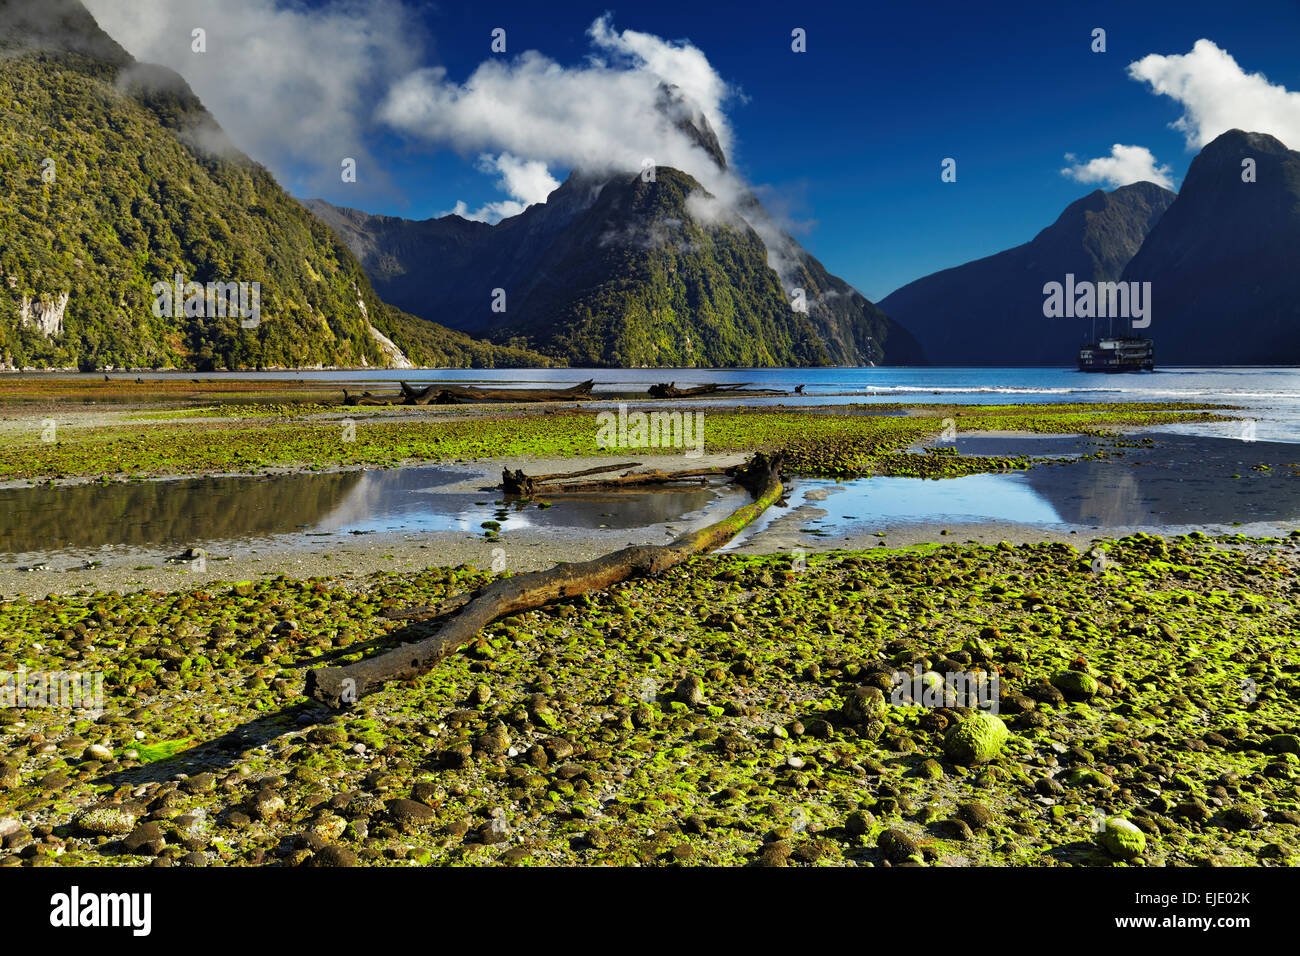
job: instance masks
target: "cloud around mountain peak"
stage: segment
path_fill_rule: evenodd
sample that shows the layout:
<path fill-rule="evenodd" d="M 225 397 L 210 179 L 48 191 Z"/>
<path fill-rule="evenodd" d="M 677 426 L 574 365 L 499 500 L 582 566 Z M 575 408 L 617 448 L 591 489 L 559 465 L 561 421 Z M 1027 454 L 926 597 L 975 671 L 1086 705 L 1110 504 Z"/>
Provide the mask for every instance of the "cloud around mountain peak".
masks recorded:
<path fill-rule="evenodd" d="M 1098 183 L 1113 187 L 1119 187 L 1138 182 L 1151 182 L 1167 189 L 1173 189 L 1174 185 L 1170 175 L 1170 166 L 1158 165 L 1155 157 L 1147 147 L 1115 143 L 1112 147 L 1111 155 L 1080 162 L 1070 155 L 1065 158 L 1072 163 L 1061 171 L 1063 175 L 1083 183 Z"/>
<path fill-rule="evenodd" d="M 710 130 L 724 163 L 733 139 L 724 108 L 734 93 L 698 48 L 685 41 L 666 41 L 646 33 L 615 30 L 606 16 L 595 20 L 587 32 L 594 49 L 583 64 L 567 67 L 532 49 L 511 58 L 501 54 L 485 60 L 461 83 L 452 81 L 443 67 L 417 69 L 395 83 L 377 112 L 383 122 L 421 142 L 466 153 L 500 153 L 549 168 L 579 168 L 591 172 L 636 172 L 649 163 L 681 169 L 707 185 L 718 177 L 719 159 L 700 138 L 700 129 Z M 529 203 L 539 199 L 511 191 L 512 198 Z"/>
<path fill-rule="evenodd" d="M 1150 54 L 1130 64 L 1128 70 L 1130 77 L 1149 84 L 1153 93 L 1171 97 L 1183 107 L 1183 115 L 1171 125 L 1184 133 L 1189 149 L 1199 149 L 1230 129 L 1238 128 L 1271 134 L 1292 148 L 1300 147 L 1300 93 L 1269 82 L 1262 73 L 1246 73 L 1233 57 L 1209 39 L 1199 39 L 1189 53 L 1180 55 Z"/>

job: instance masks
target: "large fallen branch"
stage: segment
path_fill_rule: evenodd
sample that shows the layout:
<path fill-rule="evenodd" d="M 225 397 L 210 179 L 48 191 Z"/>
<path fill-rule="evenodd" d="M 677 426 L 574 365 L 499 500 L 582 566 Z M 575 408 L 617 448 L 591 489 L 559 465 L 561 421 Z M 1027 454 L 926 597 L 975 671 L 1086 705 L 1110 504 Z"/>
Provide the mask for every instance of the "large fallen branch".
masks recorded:
<path fill-rule="evenodd" d="M 351 406 L 386 406 L 395 405 L 416 406 L 481 403 L 529 403 L 559 401 L 584 401 L 590 399 L 595 380 L 588 380 L 569 388 L 559 389 L 485 389 L 437 384 L 418 389 L 404 381 L 399 382 L 401 393 L 390 397 L 377 397 L 366 391 L 360 396 L 353 396 L 345 388 L 343 404 Z"/>
<path fill-rule="evenodd" d="M 641 488 L 686 482 L 705 484 L 709 476 L 726 474 L 728 470 L 722 467 L 709 467 L 689 471 L 667 472 L 657 470 L 634 472 L 611 478 L 585 482 L 561 482 L 540 484 L 533 487 L 530 497 L 548 497 L 560 494 L 586 494 L 616 491 L 632 491 Z"/>
<path fill-rule="evenodd" d="M 343 404 L 349 406 L 388 406 L 400 403 L 400 398 L 396 397 L 390 398 L 375 397 L 369 391 L 363 392 L 361 396 L 353 396 L 344 388 L 343 393 L 344 397 Z"/>
<path fill-rule="evenodd" d="M 604 465 L 573 472 L 529 476 L 522 470 L 503 469 L 502 489 L 508 494 L 531 497 L 533 489 L 542 484 L 559 479 L 564 479 L 604 473 L 637 467 L 640 462 L 629 462 L 625 463 Z"/>
<path fill-rule="evenodd" d="M 634 576 L 655 576 L 695 556 L 715 549 L 726 543 L 780 499 L 783 489 L 780 474 L 781 454 L 770 457 L 758 452 L 747 464 L 731 469 L 732 477 L 756 498 L 722 520 L 663 545 L 632 546 L 594 560 L 575 564 L 561 563 L 552 569 L 500 579 L 479 590 L 454 617 L 427 639 L 342 667 L 315 668 L 306 674 L 305 695 L 338 709 L 380 688 L 385 682 L 417 678 L 458 648 L 474 639 L 483 628 L 502 618 L 602 588 Z"/>
<path fill-rule="evenodd" d="M 506 494 L 528 498 L 568 493 L 588 493 L 604 491 L 622 491 L 644 486 L 660 485 L 686 481 L 703 482 L 707 477 L 733 473 L 734 469 L 723 467 L 705 467 L 671 472 L 655 469 L 638 472 L 629 471 L 619 476 L 586 482 L 567 480 L 579 477 L 604 473 L 622 468 L 635 467 L 634 463 L 628 465 L 599 467 L 568 473 L 534 476 L 529 476 L 521 470 L 503 470 L 502 487 Z"/>
<path fill-rule="evenodd" d="M 782 396 L 790 394 L 781 390 L 749 387 L 749 383 L 725 384 L 711 384 L 682 388 L 677 387 L 674 382 L 654 384 L 648 390 L 650 397 L 662 399 L 683 398 L 700 396 L 740 394 L 746 396 Z"/>
<path fill-rule="evenodd" d="M 674 382 L 654 384 L 648 390 L 651 397 L 658 398 L 678 398 L 719 393 L 739 390 L 747 387 L 749 383 L 729 384 L 708 384 L 694 387 L 680 388 L 676 387 Z"/>
<path fill-rule="evenodd" d="M 581 401 L 590 399 L 595 380 L 587 380 L 569 388 L 557 389 L 488 389 L 435 384 L 423 389 L 416 389 L 404 382 L 400 383 L 406 404 L 418 405 L 511 402 Z"/>

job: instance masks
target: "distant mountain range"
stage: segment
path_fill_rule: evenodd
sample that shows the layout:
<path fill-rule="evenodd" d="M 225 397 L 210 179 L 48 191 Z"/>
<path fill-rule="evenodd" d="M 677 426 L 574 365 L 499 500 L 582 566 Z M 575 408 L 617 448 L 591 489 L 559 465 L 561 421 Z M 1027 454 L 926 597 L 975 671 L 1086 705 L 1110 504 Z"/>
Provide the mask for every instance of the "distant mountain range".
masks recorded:
<path fill-rule="evenodd" d="M 493 226 L 452 216 L 420 221 L 374 216 L 311 199 L 306 205 L 335 229 L 363 263 L 382 296 L 409 312 L 504 343 L 535 349 L 578 366 L 756 366 L 861 365 L 888 362 L 913 363 L 922 357 L 912 337 L 806 252 L 794 259 L 796 289 L 802 289 L 806 312 L 797 310 L 770 262 L 764 240 L 740 217 L 710 223 L 693 206 L 709 196 L 693 178 L 673 168 L 658 167 L 652 182 L 638 175 L 595 178 L 575 172 L 543 202 Z"/>
<path fill-rule="evenodd" d="M 136 63 L 75 0 L 0 0 L 0 367 L 524 366 L 533 365 L 737 367 L 895 364 L 1068 365 L 1094 327 L 1088 319 L 1043 317 L 1044 285 L 1064 280 L 1149 283 L 1157 363 L 1300 363 L 1300 155 L 1268 135 L 1230 130 L 1194 158 L 1178 196 L 1148 182 L 1085 195 L 1027 244 L 911 282 L 875 305 L 823 267 L 727 171 L 727 158 L 704 117 L 675 87 L 663 86 L 659 107 L 713 162 L 692 175 L 663 165 L 637 175 L 576 170 L 544 201 L 494 225 L 449 216 L 416 222 L 288 197 L 267 171 L 237 150 L 181 77 L 161 67 Z M 212 313 L 213 291 L 230 283 L 257 288 L 256 317 Z M 158 308 L 159 289 L 181 277 L 175 310 Z"/>
<path fill-rule="evenodd" d="M 137 63 L 100 28 L 78 0 L 0 0 L 0 290 L 0 367 L 178 367 L 484 365 L 533 365 L 551 362 L 538 354 L 488 344 L 402 313 L 379 300 L 359 263 L 331 231 L 279 187 L 267 171 L 236 150 L 181 77 L 164 68 Z M 246 284 L 248 310 L 221 316 L 206 284 Z M 157 282 L 173 285 L 177 274 L 205 289 L 198 298 L 183 288 L 172 309 L 158 308 Z"/>
<path fill-rule="evenodd" d="M 1043 316 L 1044 285 L 1072 274 L 1079 280 L 1116 281 L 1159 219 L 1175 200 L 1175 193 L 1146 181 L 1107 192 L 1097 190 L 1069 205 L 1054 223 L 1023 245 L 918 279 L 881 299 L 880 308 L 905 325 L 922 342 L 930 363 L 941 365 L 1069 365 L 1093 325 L 1084 319 L 1048 319 Z"/>
<path fill-rule="evenodd" d="M 506 344 L 535 349 L 577 366 L 779 366 L 917 364 L 924 356 L 913 337 L 781 231 L 750 192 L 726 206 L 686 172 L 659 165 L 652 173 L 595 175 L 577 170 L 544 201 L 492 226 L 451 215 L 420 221 L 373 215 L 311 199 L 305 204 L 335 229 L 360 260 L 383 298 L 411 313 Z M 723 171 L 727 161 L 703 115 L 683 110 L 680 93 L 665 87 L 662 103 Z"/>
<path fill-rule="evenodd" d="M 913 281 L 881 300 L 879 307 L 914 332 L 932 363 L 942 365 L 1071 365 L 1079 344 L 1095 332 L 1106 335 L 1111 325 L 1103 319 L 1043 317 L 1044 286 L 1072 274 L 1076 281 L 1151 283 L 1151 324 L 1139 333 L 1154 340 L 1157 364 L 1300 364 L 1300 155 L 1270 136 L 1233 130 L 1218 136 L 1194 158 L 1178 195 L 1147 181 L 1091 194 L 1070 205 L 1054 223 L 1024 245 Z M 1254 161 L 1253 181 L 1242 180 L 1247 159 Z M 1129 322 L 1116 320 L 1114 332 L 1128 335 Z"/>
<path fill-rule="evenodd" d="M 1180 364 L 1300 364 L 1300 154 L 1269 135 L 1231 130 L 1211 141 L 1193 160 L 1177 197 L 1124 269 L 1122 280 L 1152 282 L 1153 312 L 1149 333 L 1156 344 L 1157 362 Z M 1254 181 L 1243 181 L 1247 160 L 1252 161 Z"/>

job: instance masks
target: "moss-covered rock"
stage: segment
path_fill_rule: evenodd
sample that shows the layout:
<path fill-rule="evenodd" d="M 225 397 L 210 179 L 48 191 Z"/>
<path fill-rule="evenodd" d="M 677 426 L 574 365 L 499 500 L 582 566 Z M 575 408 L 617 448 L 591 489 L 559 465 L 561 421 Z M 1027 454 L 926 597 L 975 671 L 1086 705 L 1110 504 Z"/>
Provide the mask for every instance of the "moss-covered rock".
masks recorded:
<path fill-rule="evenodd" d="M 88 835 L 99 835 L 118 836 L 130 833 L 135 827 L 136 815 L 127 809 L 109 806 L 99 806 L 86 811 L 77 817 L 75 823 L 78 831 Z"/>
<path fill-rule="evenodd" d="M 1070 701 L 1086 701 L 1095 696 L 1099 691 L 1099 686 L 1097 680 L 1089 674 L 1074 670 L 1064 670 L 1056 673 L 1051 679 L 1051 684 L 1059 690 Z"/>
<path fill-rule="evenodd" d="M 944 754 L 953 762 L 960 764 L 978 764 L 985 763 L 995 758 L 1011 736 L 1004 722 L 996 715 L 985 713 L 978 713 L 948 729 L 943 741 Z"/>
<path fill-rule="evenodd" d="M 883 721 L 887 708 L 885 697 L 879 688 L 871 686 L 858 686 L 848 692 L 840 710 L 841 719 L 850 724 L 867 724 L 873 721 Z"/>
<path fill-rule="evenodd" d="M 1140 829 L 1128 820 L 1121 817 L 1111 817 L 1106 820 L 1104 825 L 1097 835 L 1097 843 L 1111 856 L 1121 860 L 1131 860 L 1143 854 L 1146 848 L 1146 836 Z"/>

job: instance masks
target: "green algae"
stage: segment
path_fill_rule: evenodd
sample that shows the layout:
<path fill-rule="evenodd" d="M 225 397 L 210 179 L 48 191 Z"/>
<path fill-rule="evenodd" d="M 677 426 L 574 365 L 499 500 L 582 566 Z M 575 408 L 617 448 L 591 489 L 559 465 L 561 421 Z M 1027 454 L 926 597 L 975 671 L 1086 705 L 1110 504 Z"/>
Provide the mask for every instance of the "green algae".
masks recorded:
<path fill-rule="evenodd" d="M 87 426 L 72 422 L 59 428 L 56 442 L 42 441 L 40 428 L 17 432 L 0 445 L 0 479 L 94 478 L 124 480 L 132 477 L 216 473 L 260 474 L 278 468 L 313 470 L 520 457 L 628 456 L 629 448 L 598 448 L 595 412 L 509 410 L 473 416 L 456 410 L 422 420 L 394 416 L 386 409 L 333 409 L 320 414 L 247 416 Z M 905 452 L 915 443 L 934 438 L 949 421 L 957 433 L 992 429 L 1050 434 L 1114 435 L 1116 428 L 1222 420 L 1223 416 L 1198 406 L 1163 403 L 1136 403 L 1121 405 L 1073 406 L 912 406 L 907 416 L 873 407 L 870 414 L 848 414 L 840 410 L 711 409 L 705 415 L 705 452 L 716 453 L 786 450 L 786 468 L 795 476 L 852 477 L 875 474 L 939 478 L 991 471 L 1023 470 L 1032 463 L 1024 457 L 970 456 Z"/>
<path fill-rule="evenodd" d="M 1112 571 L 1096 576 L 1085 556 L 1065 545 L 944 546 L 814 554 L 796 571 L 789 556 L 708 556 L 662 575 L 505 619 L 423 678 L 392 686 L 335 715 L 301 698 L 303 668 L 363 656 L 428 631 L 387 618 L 389 609 L 438 602 L 493 579 L 471 567 L 373 575 L 361 583 L 287 578 L 131 594 L 91 591 L 71 597 L 0 602 L 0 668 L 97 669 L 105 673 L 105 714 L 97 721 L 58 711 L 0 711 L 0 815 L 22 811 L 55 830 L 63 853 L 49 862 L 132 865 L 151 859 L 71 831 L 75 800 L 125 800 L 143 786 L 177 852 L 184 847 L 171 821 L 199 809 L 213 822 L 203 852 L 230 865 L 310 863 L 322 851 L 294 845 L 299 834 L 346 827 L 328 839 L 372 866 L 436 864 L 885 865 L 880 834 L 896 829 L 926 864 L 1109 865 L 1118 858 L 1097 843 L 1096 818 L 1127 817 L 1147 838 L 1134 863 L 1262 862 L 1270 845 L 1294 845 L 1300 800 L 1292 741 L 1300 731 L 1292 637 L 1296 631 L 1296 558 L 1290 542 L 1139 535 L 1103 542 Z M 947 759 L 943 739 L 970 713 L 890 703 L 891 674 L 921 670 L 996 673 L 1009 737 L 989 762 L 974 767 Z M 409 797 L 430 808 L 429 820 L 410 833 L 389 818 L 384 801 Z M 1053 678 L 1063 672 L 1087 673 L 1098 686 L 1086 703 L 1052 696 Z M 503 843 L 482 842 L 494 810 L 505 810 L 510 829 Z M 265 818 L 253 812 L 256 795 L 268 789 L 286 805 Z M 82 756 L 87 743 L 106 743 L 115 755 L 107 762 Z M 206 772 L 217 775 L 212 790 L 188 783 Z M 700 694 L 677 691 L 689 675 Z"/>

